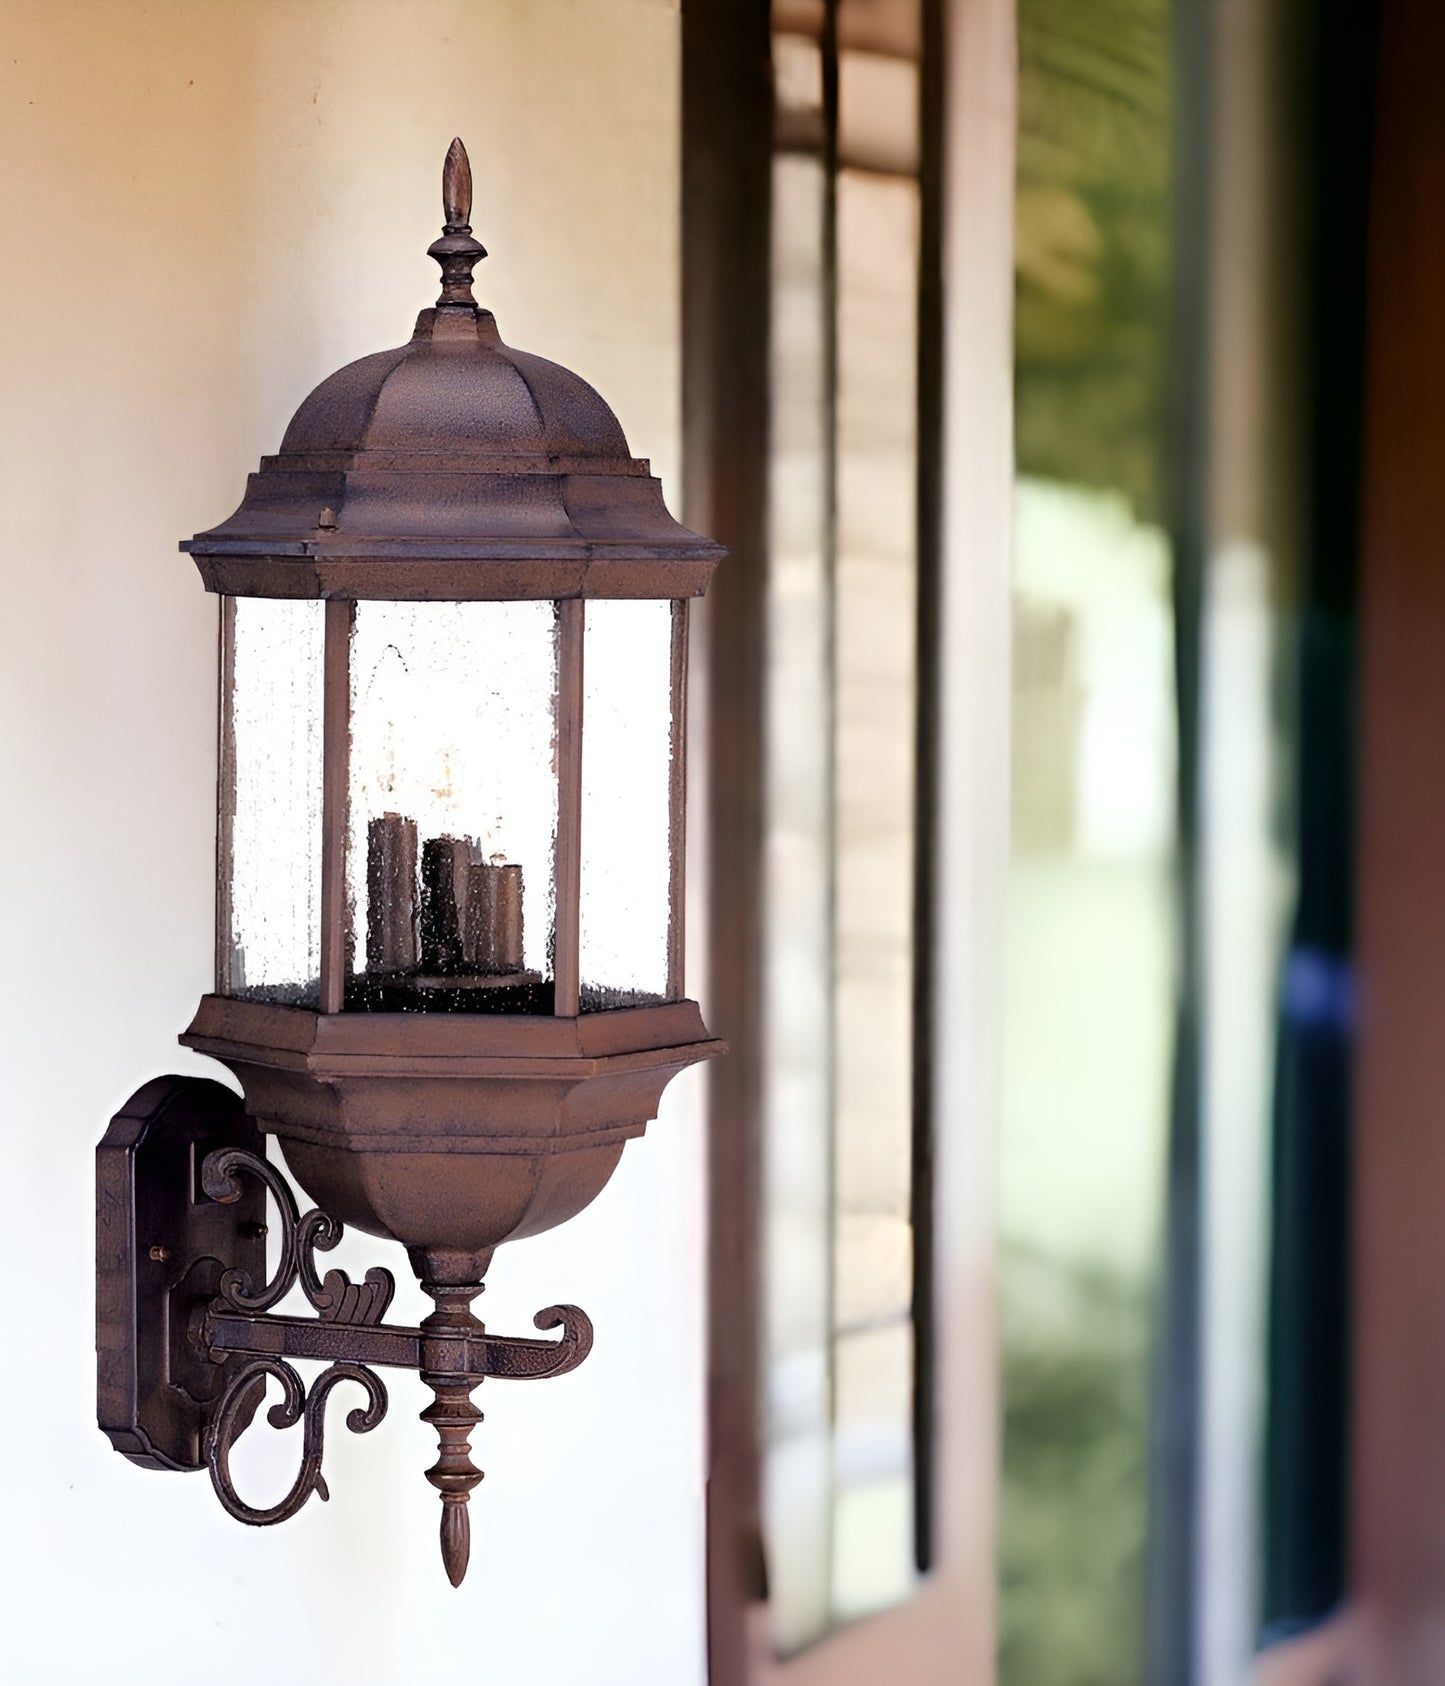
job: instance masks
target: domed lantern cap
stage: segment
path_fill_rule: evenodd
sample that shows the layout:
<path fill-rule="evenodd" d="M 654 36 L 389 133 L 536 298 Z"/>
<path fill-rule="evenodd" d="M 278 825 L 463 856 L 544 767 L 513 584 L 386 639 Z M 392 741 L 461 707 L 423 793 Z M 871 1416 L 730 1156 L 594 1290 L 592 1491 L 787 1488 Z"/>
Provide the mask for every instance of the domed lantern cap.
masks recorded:
<path fill-rule="evenodd" d="M 505 344 L 492 315 L 472 298 L 472 270 L 486 252 L 470 231 L 471 177 L 465 148 L 454 139 L 443 170 L 444 233 L 428 250 L 442 268 L 443 287 L 435 307 L 421 312 L 409 344 L 356 360 L 322 382 L 296 411 L 277 455 L 263 458 L 236 513 L 180 547 L 194 555 L 208 589 L 233 595 L 445 600 L 592 597 L 684 597 L 702 594 L 724 549 L 672 519 L 647 462 L 631 456 L 617 417 L 596 390 L 568 369 Z"/>

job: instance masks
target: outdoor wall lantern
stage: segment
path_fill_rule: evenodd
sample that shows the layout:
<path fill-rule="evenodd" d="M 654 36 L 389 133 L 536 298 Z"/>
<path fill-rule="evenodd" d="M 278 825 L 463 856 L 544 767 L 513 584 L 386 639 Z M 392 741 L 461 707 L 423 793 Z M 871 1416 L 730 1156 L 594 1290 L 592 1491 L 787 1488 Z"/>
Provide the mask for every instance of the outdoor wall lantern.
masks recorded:
<path fill-rule="evenodd" d="M 506 345 L 472 295 L 471 169 L 455 140 L 443 176 L 442 292 L 406 345 L 350 363 L 307 397 L 231 519 L 184 544 L 222 608 L 216 982 L 181 1041 L 227 1065 L 245 1090 L 175 1075 L 150 1082 L 115 1116 L 98 1150 L 98 1420 L 118 1450 L 147 1469 L 208 1469 L 224 1509 L 252 1525 L 282 1522 L 320 1494 L 324 1404 L 341 1381 L 365 1393 L 346 1421 L 358 1433 L 376 1427 L 387 1407 L 377 1365 L 414 1369 L 432 1393 L 443 1560 L 454 1585 L 468 1564 L 473 1391 L 484 1378 L 538 1379 L 574 1369 L 591 1349 L 592 1327 L 580 1309 L 555 1305 L 534 1320 L 560 1340 L 492 1336 L 470 1310 L 497 1245 L 562 1224 L 594 1199 L 677 1071 L 722 1051 L 683 992 L 684 701 L 689 600 L 704 591 L 722 548 L 677 524 L 603 399 L 572 372 Z M 300 1474 L 279 1504 L 253 1508 L 235 1490 L 228 1457 L 261 1402 L 268 1377 L 282 1385 L 272 1425 L 303 1425 Z M 434 1309 L 417 1328 L 382 1322 L 395 1284 L 386 1269 L 319 1275 L 313 1254 L 334 1247 L 345 1225 L 403 1244 Z M 263 1149 L 267 1131 L 317 1208 L 303 1215 Z M 272 1311 L 298 1283 L 315 1317 Z M 327 1363 L 307 1391 L 291 1360 Z M 279 1224 L 266 1274 L 267 1195 Z"/>

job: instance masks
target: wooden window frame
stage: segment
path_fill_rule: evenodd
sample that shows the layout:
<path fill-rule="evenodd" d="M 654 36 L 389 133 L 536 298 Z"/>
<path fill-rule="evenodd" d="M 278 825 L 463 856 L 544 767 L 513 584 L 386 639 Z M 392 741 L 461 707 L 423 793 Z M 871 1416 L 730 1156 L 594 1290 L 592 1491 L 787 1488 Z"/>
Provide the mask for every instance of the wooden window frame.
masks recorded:
<path fill-rule="evenodd" d="M 1015 74 L 1013 0 L 923 0 L 931 49 L 924 52 L 924 201 L 920 294 L 919 679 L 919 824 L 915 1076 L 915 1311 L 922 1333 L 915 1427 L 919 1460 L 918 1562 L 933 1571 L 908 1603 L 842 1631 L 785 1664 L 770 1658 L 760 1503 L 761 929 L 740 911 L 761 907 L 768 447 L 771 175 L 775 148 L 768 0 L 684 0 L 682 9 L 684 442 L 686 515 L 730 548 L 699 618 L 692 696 L 700 728 L 708 1013 L 733 1052 L 711 1072 L 709 1099 L 708 1657 L 711 1686 L 871 1679 L 884 1656 L 896 1682 L 992 1679 L 992 1525 L 997 1393 L 992 1310 L 992 1152 L 997 1080 L 991 1025 L 1001 949 L 997 910 L 1007 858 L 1008 516 L 1011 500 L 1012 151 Z M 946 271 L 959 271 L 948 304 L 961 315 L 944 344 Z M 945 431 L 945 394 L 964 398 Z M 933 1029 L 949 1023 L 946 1058 Z"/>

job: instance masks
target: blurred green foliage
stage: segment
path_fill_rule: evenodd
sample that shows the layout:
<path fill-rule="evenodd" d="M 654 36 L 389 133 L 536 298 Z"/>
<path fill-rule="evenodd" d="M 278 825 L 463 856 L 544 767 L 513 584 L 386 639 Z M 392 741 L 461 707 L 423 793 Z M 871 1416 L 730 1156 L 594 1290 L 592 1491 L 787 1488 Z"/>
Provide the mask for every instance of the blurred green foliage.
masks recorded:
<path fill-rule="evenodd" d="M 1016 440 L 1020 472 L 1127 494 L 1141 520 L 1160 521 L 1165 503 L 1163 436 L 1167 398 L 1170 219 L 1169 0 L 1020 0 L 1020 118 L 1016 213 Z"/>
<path fill-rule="evenodd" d="M 1148 1309 L 1146 1288 L 1101 1270 L 1064 1266 L 1014 1244 L 1003 1250 L 1005 1350 L 1003 1383 L 1005 1449 L 999 1543 L 999 1679 L 1006 1686 L 1143 1686 L 1144 1558 L 1147 1505 Z"/>

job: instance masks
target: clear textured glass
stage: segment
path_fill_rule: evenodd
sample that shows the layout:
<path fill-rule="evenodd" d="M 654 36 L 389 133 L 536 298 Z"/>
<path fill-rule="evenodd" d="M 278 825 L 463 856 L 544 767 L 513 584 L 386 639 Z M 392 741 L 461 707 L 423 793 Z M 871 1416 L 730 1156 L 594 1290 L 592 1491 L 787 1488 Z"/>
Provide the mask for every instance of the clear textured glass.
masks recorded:
<path fill-rule="evenodd" d="M 397 1011 L 550 1012 L 555 917 L 557 618 L 552 602 L 361 603 L 355 609 L 350 646 L 351 726 L 347 876 L 349 975 L 345 1006 Z"/>
<path fill-rule="evenodd" d="M 673 725 L 673 607 L 667 600 L 596 600 L 585 605 L 579 965 L 582 1011 L 662 1001 L 668 996 L 672 853 Z"/>
<path fill-rule="evenodd" d="M 319 998 L 324 605 L 319 602 L 241 598 L 224 600 L 223 621 L 218 990 L 225 994 L 292 1005 L 317 1005 Z"/>

